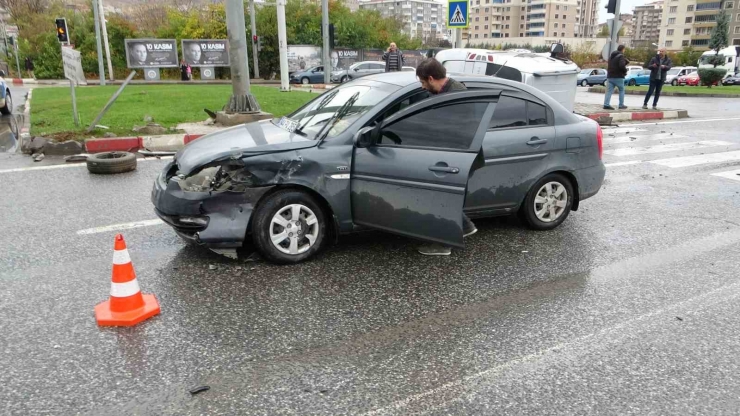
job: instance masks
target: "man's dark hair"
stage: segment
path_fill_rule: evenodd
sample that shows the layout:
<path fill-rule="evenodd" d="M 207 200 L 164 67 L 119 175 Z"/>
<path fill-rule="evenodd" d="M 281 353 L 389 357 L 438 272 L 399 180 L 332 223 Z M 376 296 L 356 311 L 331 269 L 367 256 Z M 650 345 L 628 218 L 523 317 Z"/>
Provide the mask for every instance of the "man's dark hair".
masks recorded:
<path fill-rule="evenodd" d="M 440 80 L 446 78 L 446 68 L 438 61 L 434 58 L 427 58 L 422 61 L 416 68 L 416 75 L 421 79 L 425 80 L 431 77 L 436 80 Z"/>
<path fill-rule="evenodd" d="M 619 52 L 623 52 L 625 48 L 625 45 L 619 45 L 617 49 Z"/>

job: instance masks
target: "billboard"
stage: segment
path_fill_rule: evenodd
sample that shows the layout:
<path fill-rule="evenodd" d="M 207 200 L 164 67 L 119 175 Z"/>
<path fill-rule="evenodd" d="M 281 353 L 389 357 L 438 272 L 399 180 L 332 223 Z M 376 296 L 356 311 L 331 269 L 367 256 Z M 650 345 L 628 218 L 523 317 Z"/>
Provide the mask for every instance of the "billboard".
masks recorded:
<path fill-rule="evenodd" d="M 184 60 L 192 67 L 226 67 L 230 66 L 228 40 L 224 39 L 208 39 L 190 40 L 182 39 L 182 51 Z"/>
<path fill-rule="evenodd" d="M 289 72 L 303 71 L 313 67 L 321 65 L 321 47 L 302 45 L 288 45 L 287 51 Z"/>
<path fill-rule="evenodd" d="M 126 53 L 127 64 L 128 68 L 156 68 L 179 67 L 178 54 L 176 44 L 176 40 L 172 39 L 125 39 Z"/>
<path fill-rule="evenodd" d="M 350 66 L 362 60 L 362 51 L 358 49 L 333 49 L 330 55 L 331 63 L 334 71 L 340 70 L 344 70 L 349 69 Z"/>

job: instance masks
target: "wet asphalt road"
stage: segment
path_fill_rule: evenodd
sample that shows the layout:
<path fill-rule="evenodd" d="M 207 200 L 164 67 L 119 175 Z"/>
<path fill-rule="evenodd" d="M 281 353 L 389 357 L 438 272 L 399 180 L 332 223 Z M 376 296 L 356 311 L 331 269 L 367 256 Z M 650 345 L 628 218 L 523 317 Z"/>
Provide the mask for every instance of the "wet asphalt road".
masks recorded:
<path fill-rule="evenodd" d="M 91 176 L 81 167 L 7 172 L 3 170 L 30 166 L 28 159 L 0 154 L 0 283 L 0 414 L 412 414 L 737 414 L 740 403 L 740 303 L 740 218 L 740 181 L 712 175 L 740 169 L 740 158 L 676 167 L 676 157 L 740 153 L 739 120 L 635 126 L 607 135 L 604 160 L 609 169 L 604 187 L 554 232 L 529 232 L 514 217 L 475 221 L 480 231 L 448 259 L 418 256 L 412 240 L 374 232 L 347 237 L 313 261 L 295 266 L 276 266 L 263 262 L 233 261 L 182 242 L 167 226 L 159 225 L 123 231 L 143 292 L 157 295 L 163 314 L 133 328 L 97 328 L 92 307 L 108 297 L 114 231 L 79 236 L 79 230 L 156 218 L 148 198 L 152 183 L 165 161 L 142 161 L 135 172 L 113 176 Z M 205 384 L 211 389 L 194 396 L 187 391 Z"/>

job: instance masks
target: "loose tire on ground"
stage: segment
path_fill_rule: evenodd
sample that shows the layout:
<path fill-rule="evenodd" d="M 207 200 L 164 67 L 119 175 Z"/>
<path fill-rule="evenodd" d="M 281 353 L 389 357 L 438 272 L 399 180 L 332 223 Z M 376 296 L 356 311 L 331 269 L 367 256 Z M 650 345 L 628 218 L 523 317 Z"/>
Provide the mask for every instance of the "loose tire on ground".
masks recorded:
<path fill-rule="evenodd" d="M 519 212 L 520 217 L 531 229 L 538 230 L 550 230 L 555 228 L 561 224 L 567 217 L 570 213 L 575 195 L 573 188 L 573 184 L 564 176 L 560 174 L 549 174 L 542 178 L 534 184 L 527 195 Z M 548 195 L 541 195 L 543 188 L 548 184 L 556 184 L 564 189 L 565 194 L 565 205 L 562 209 L 556 216 L 554 220 L 548 222 L 539 218 L 536 210 L 543 207 L 542 198 L 548 200 Z"/>
<path fill-rule="evenodd" d="M 12 99 L 11 95 L 9 91 L 6 91 L 6 95 L 5 106 L 1 108 L 0 109 L 0 113 L 3 115 L 10 115 L 12 114 L 13 106 Z"/>
<path fill-rule="evenodd" d="M 262 256 L 273 262 L 283 264 L 294 264 L 306 260 L 322 250 L 327 240 L 328 229 L 326 215 L 317 201 L 310 194 L 297 190 L 282 190 L 268 196 L 258 206 L 253 214 L 251 230 L 253 242 Z M 291 244 L 294 237 L 296 241 L 295 245 Z M 289 253 L 293 249 L 296 253 Z M 298 216 L 294 215 L 297 211 Z"/>
<path fill-rule="evenodd" d="M 137 164 L 136 155 L 128 152 L 105 152 L 101 153 L 93 154 L 88 157 L 86 164 L 89 172 L 97 174 L 112 174 L 128 172 L 136 169 Z"/>

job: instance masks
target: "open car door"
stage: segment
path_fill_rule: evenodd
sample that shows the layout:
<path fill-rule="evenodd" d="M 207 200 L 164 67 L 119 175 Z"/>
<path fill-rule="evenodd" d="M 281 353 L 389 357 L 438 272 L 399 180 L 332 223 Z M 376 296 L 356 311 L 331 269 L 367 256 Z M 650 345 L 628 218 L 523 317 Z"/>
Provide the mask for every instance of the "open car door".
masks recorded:
<path fill-rule="evenodd" d="M 357 133 L 351 180 L 351 203 L 354 223 L 415 238 L 459 247 L 463 246 L 462 215 L 469 173 L 479 152 L 500 90 L 477 90 L 448 93 L 419 102 L 388 118 L 374 128 L 366 127 Z"/>

